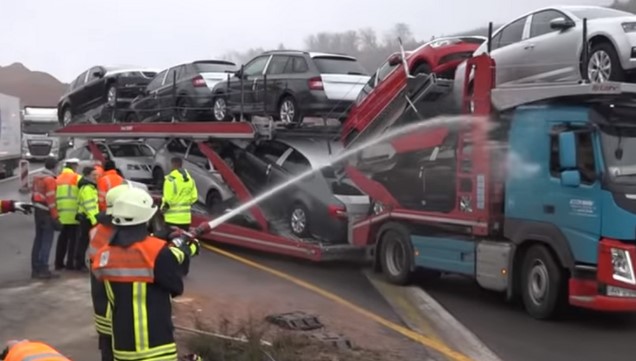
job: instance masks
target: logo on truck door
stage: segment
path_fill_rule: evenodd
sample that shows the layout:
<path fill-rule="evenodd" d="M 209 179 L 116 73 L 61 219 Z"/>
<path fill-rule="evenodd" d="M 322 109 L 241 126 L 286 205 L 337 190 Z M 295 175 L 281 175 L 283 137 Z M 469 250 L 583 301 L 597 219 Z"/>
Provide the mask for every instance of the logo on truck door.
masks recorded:
<path fill-rule="evenodd" d="M 577 199 L 571 199 L 569 202 L 570 210 L 570 214 L 591 217 L 596 217 L 596 209 L 595 202 L 591 200 Z"/>

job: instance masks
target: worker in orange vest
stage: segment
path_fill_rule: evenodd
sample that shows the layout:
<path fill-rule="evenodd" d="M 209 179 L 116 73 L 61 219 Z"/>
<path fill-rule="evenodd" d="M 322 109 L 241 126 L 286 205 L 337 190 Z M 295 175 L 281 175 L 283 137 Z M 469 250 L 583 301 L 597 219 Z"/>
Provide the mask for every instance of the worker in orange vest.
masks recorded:
<path fill-rule="evenodd" d="M 94 168 L 96 172 L 97 178 L 98 179 L 102 177 L 105 171 L 104 170 L 103 165 L 101 161 L 97 160 L 96 162 L 95 160 Z"/>
<path fill-rule="evenodd" d="M 83 265 L 76 265 L 74 255 L 79 233 L 79 223 L 76 218 L 78 211 L 78 196 L 79 192 L 78 183 L 81 177 L 76 171 L 79 164 L 79 159 L 73 158 L 67 160 L 64 168 L 58 176 L 56 180 L 57 185 L 56 194 L 57 210 L 62 228 L 57 241 L 55 263 L 56 270 L 60 270 L 65 268 L 71 270 L 78 269 Z M 64 262 L 66 257 L 66 263 Z"/>
<path fill-rule="evenodd" d="M 34 212 L 35 236 L 33 243 L 31 256 L 32 278 L 46 279 L 58 277 L 52 273 L 49 268 L 49 264 L 50 252 L 53 244 L 54 232 L 61 229 L 56 201 L 56 192 L 57 188 L 56 177 L 54 172 L 58 162 L 54 157 L 46 159 L 44 170 L 33 177 L 32 188 L 32 201 L 36 208 Z"/>
<path fill-rule="evenodd" d="M 52 347 L 42 342 L 24 340 L 19 341 L 9 341 L 6 347 L 0 355 L 0 360 L 9 361 L 26 361 L 30 360 L 47 361 L 71 361 L 70 359 L 64 356 L 58 351 Z"/>
<path fill-rule="evenodd" d="M 97 183 L 98 195 L 98 201 L 99 211 L 104 212 L 106 209 L 106 200 L 105 202 L 106 193 L 111 189 L 117 186 L 122 184 L 124 180 L 122 176 L 118 174 L 115 164 L 112 160 L 107 160 L 104 166 L 105 171 L 103 175 L 99 178 Z"/>

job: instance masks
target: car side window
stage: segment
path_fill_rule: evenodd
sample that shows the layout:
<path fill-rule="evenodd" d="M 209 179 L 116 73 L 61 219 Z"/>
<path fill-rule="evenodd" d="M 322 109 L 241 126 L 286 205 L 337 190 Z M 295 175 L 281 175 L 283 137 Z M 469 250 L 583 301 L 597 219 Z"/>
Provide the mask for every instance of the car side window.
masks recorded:
<path fill-rule="evenodd" d="M 298 57 L 293 57 L 292 72 L 295 73 L 304 73 L 308 71 L 309 69 L 308 65 L 306 61 L 303 57 L 300 57 L 296 56 Z"/>
<path fill-rule="evenodd" d="M 262 75 L 268 60 L 271 57 L 269 56 L 263 56 L 256 58 L 247 64 L 244 69 L 243 74 L 246 76 L 257 76 Z"/>
<path fill-rule="evenodd" d="M 97 66 L 90 69 L 88 74 L 87 83 L 91 83 L 90 82 L 100 79 L 98 77 L 93 74 L 101 70 L 101 68 Z"/>
<path fill-rule="evenodd" d="M 277 161 L 283 154 L 286 150 L 288 148 L 281 143 L 269 141 L 260 143 L 255 149 L 254 152 L 255 155 L 269 163 L 276 163 Z"/>
<path fill-rule="evenodd" d="M 187 150 L 187 144 L 184 143 L 184 141 L 175 139 L 170 142 L 166 147 L 166 148 L 169 152 L 174 153 L 184 154 Z"/>
<path fill-rule="evenodd" d="M 168 74 L 164 82 L 164 85 L 172 85 L 172 84 L 175 80 L 178 81 L 181 72 L 180 71 L 180 67 L 176 67 L 169 69 Z"/>
<path fill-rule="evenodd" d="M 286 66 L 289 61 L 290 57 L 286 56 L 278 55 L 274 55 L 268 66 L 266 73 L 266 74 L 271 75 L 281 74 L 286 73 Z"/>
<path fill-rule="evenodd" d="M 597 179 L 596 168 L 592 136 L 590 132 L 576 132 L 577 164 L 577 168 L 581 174 L 581 182 L 584 184 L 593 184 Z M 558 178 L 562 170 L 559 158 L 559 135 L 558 134 L 551 134 L 550 141 L 550 172 L 551 176 Z"/>
<path fill-rule="evenodd" d="M 533 14 L 532 17 L 530 35 L 530 37 L 534 37 L 546 34 L 552 32 L 556 32 L 559 30 L 552 29 L 550 25 L 551 21 L 558 18 L 569 18 L 560 12 L 555 10 L 546 10 Z"/>
<path fill-rule="evenodd" d="M 295 175 L 307 171 L 311 169 L 311 165 L 309 161 L 306 157 L 296 150 L 293 150 L 285 160 L 282 165 L 283 169 L 291 174 Z"/>
<path fill-rule="evenodd" d="M 163 82 L 163 80 L 168 70 L 164 70 L 155 76 L 148 85 L 147 88 L 150 92 L 156 90 L 162 86 Z"/>
<path fill-rule="evenodd" d="M 527 17 L 524 17 L 510 24 L 503 29 L 498 36 L 498 40 L 496 48 L 501 48 L 518 42 L 522 40 L 524 30 Z M 493 49 L 495 48 L 493 45 Z"/>
<path fill-rule="evenodd" d="M 86 71 L 81 74 L 81 75 L 77 77 L 77 80 L 74 85 L 74 89 L 75 89 L 79 88 L 85 84 L 85 81 L 88 71 Z"/>

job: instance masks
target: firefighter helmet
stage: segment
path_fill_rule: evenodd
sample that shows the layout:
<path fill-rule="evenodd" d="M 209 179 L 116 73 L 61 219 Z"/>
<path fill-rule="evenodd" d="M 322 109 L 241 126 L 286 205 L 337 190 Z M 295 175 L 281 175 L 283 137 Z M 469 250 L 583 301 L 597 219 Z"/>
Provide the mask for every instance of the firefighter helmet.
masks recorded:
<path fill-rule="evenodd" d="M 112 209 L 115 201 L 122 193 L 130 188 L 129 184 L 128 183 L 124 183 L 115 187 L 114 187 L 107 192 L 105 198 L 106 205 L 106 209 L 105 213 L 108 215 L 112 215 Z"/>
<path fill-rule="evenodd" d="M 130 187 L 130 188 L 121 193 L 119 197 L 116 198 L 113 205 L 111 214 L 113 218 L 113 224 L 120 226 L 127 226 L 144 224 L 151 220 L 157 210 L 157 206 L 155 206 L 151 195 L 143 189 Z"/>

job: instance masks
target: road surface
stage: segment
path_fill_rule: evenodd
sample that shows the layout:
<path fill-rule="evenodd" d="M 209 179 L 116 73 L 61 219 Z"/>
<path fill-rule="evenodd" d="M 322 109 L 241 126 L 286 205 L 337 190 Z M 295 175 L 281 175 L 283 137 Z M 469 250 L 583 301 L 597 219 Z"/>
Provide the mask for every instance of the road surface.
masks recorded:
<path fill-rule="evenodd" d="M 569 310 L 562 321 L 554 322 L 537 321 L 529 317 L 524 311 L 521 305 L 514 305 L 506 303 L 501 295 L 483 290 L 471 280 L 455 276 L 449 277 L 422 286 L 428 292 L 454 316 L 491 348 L 494 352 L 504 360 L 519 361 L 571 361 L 594 360 L 631 361 L 636 358 L 636 315 L 614 314 L 602 314 L 580 310 Z"/>

